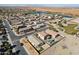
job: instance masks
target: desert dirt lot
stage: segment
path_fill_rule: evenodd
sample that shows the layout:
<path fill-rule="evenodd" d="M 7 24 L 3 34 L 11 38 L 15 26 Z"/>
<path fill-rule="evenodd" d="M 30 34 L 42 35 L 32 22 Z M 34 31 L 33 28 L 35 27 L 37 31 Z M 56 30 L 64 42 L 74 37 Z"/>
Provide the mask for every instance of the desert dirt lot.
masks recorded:
<path fill-rule="evenodd" d="M 53 12 L 57 12 L 69 14 L 75 15 L 79 15 L 79 9 L 77 8 L 31 8 L 39 11 L 46 11 Z"/>
<path fill-rule="evenodd" d="M 52 55 L 78 55 L 79 53 L 79 38 L 77 38 L 77 39 L 73 37 L 73 38 L 62 40 L 56 44 L 54 45 L 46 51 L 43 53 L 41 54 L 47 55 L 45 54 Z M 50 52 L 49 53 L 49 51 L 50 51 Z"/>

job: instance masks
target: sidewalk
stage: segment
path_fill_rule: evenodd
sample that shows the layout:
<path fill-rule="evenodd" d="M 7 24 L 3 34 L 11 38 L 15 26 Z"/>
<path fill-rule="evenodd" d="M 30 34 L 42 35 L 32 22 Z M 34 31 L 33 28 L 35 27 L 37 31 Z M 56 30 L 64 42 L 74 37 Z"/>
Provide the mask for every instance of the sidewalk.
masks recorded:
<path fill-rule="evenodd" d="M 13 44 L 13 43 L 8 32 L 7 27 L 6 30 L 8 36 L 7 36 L 9 40 L 8 41 L 12 46 Z M 13 52 L 15 52 L 16 51 L 14 47 Z M 4 27 L 5 25 L 5 23 L 3 22 Z"/>

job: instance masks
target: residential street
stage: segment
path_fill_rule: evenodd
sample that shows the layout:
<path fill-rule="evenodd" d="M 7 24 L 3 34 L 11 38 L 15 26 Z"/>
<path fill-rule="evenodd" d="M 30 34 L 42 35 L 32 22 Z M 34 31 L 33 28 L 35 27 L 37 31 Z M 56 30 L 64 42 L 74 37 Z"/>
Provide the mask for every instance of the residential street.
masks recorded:
<path fill-rule="evenodd" d="M 23 47 L 19 45 L 21 44 L 20 43 L 19 40 L 24 36 L 16 36 L 11 29 L 11 28 L 6 20 L 4 20 L 4 22 L 6 26 L 8 32 L 10 36 L 11 40 L 15 46 L 16 45 L 18 46 L 14 49 L 16 50 L 20 50 L 20 55 L 27 55 L 27 54 Z"/>

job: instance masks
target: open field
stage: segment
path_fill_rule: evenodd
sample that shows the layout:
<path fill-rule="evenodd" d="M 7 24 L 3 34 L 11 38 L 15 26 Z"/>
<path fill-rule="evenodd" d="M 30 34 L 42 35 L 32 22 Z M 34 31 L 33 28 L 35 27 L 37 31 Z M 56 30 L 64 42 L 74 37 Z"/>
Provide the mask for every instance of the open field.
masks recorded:
<path fill-rule="evenodd" d="M 72 35 L 76 34 L 79 30 L 77 30 L 74 28 L 78 25 L 76 24 L 69 24 L 68 26 L 64 26 L 65 32 L 69 34 L 73 34 Z"/>

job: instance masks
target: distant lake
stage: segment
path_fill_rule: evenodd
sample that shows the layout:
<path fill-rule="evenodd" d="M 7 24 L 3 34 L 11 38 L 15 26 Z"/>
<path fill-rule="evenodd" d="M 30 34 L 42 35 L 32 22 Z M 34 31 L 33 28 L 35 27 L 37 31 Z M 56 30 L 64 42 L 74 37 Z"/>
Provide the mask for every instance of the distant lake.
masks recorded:
<path fill-rule="evenodd" d="M 72 18 L 72 16 L 63 16 L 66 18 Z"/>
<path fill-rule="evenodd" d="M 39 11 L 35 11 L 37 12 L 33 12 L 33 14 L 47 14 L 47 12 Z"/>

